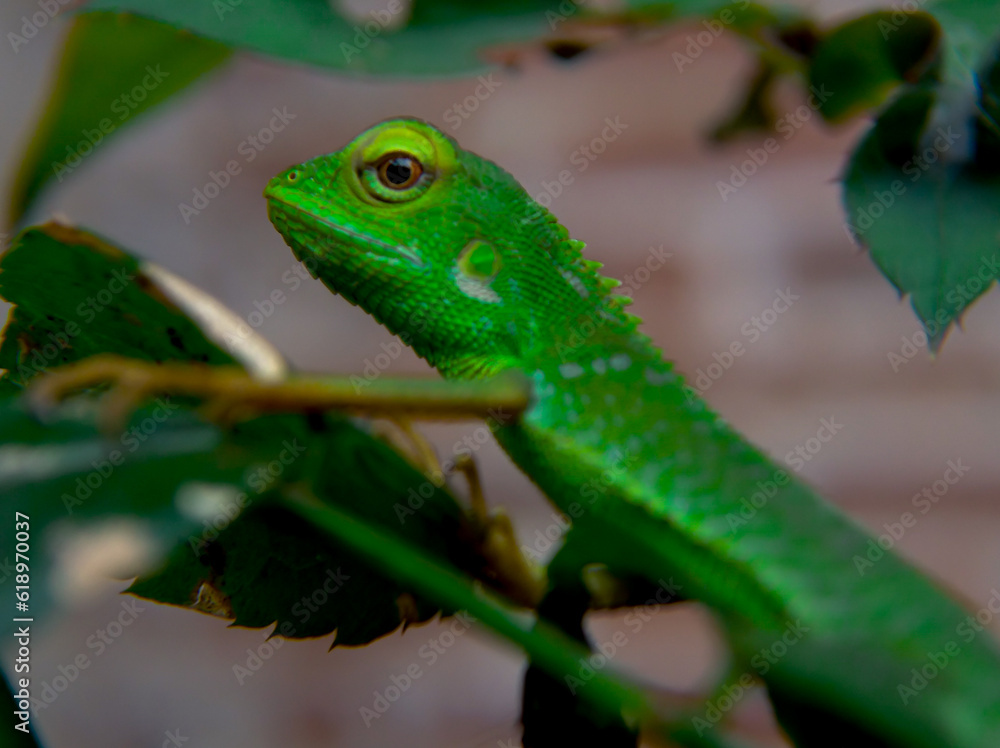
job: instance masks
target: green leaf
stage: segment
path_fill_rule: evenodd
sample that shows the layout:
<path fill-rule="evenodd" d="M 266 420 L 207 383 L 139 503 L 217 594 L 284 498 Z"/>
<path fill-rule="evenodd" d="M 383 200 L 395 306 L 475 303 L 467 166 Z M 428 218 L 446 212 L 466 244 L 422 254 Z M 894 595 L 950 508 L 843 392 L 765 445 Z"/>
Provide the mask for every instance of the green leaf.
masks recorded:
<path fill-rule="evenodd" d="M 954 80 L 971 81 L 973 73 L 991 47 L 995 45 L 1000 28 L 1000 9 L 993 3 L 984 3 L 977 0 L 938 0 L 927 7 L 941 26 L 948 41 L 946 52 L 948 56 L 947 71 Z"/>
<path fill-rule="evenodd" d="M 134 358 L 157 361 L 179 360 L 218 364 L 234 364 L 234 358 L 212 341 L 180 308 L 170 301 L 159 284 L 138 261 L 118 247 L 89 232 L 55 223 L 49 223 L 23 231 L 0 258 L 0 297 L 14 305 L 0 341 L 0 367 L 7 370 L 0 379 L 0 393 L 25 386 L 31 378 L 51 368 L 109 351 Z"/>
<path fill-rule="evenodd" d="M 774 86 L 778 79 L 777 71 L 768 65 L 762 63 L 754 75 L 741 103 L 713 129 L 710 135 L 711 139 L 720 143 L 728 142 L 748 132 L 769 131 L 774 128 L 776 121 L 773 105 L 770 100 Z"/>
<path fill-rule="evenodd" d="M 820 97 L 819 111 L 826 121 L 837 122 L 881 105 L 895 87 L 904 82 L 915 83 L 932 70 L 940 40 L 940 27 L 929 14 L 877 11 L 852 19 L 824 35 L 815 49 L 809 70 L 809 82 L 814 90 L 828 91 L 830 96 Z"/>
<path fill-rule="evenodd" d="M 100 405 L 91 398 L 75 398 L 39 422 L 19 396 L 22 385 L 48 368 L 99 353 L 116 353 L 146 360 L 233 364 L 233 359 L 162 293 L 160 274 L 111 243 L 79 229 L 49 224 L 24 230 L 0 260 L 0 293 L 14 305 L 0 349 L 0 359 L 9 367 L 5 397 L 0 397 L 0 498 L 4 506 L 30 516 L 33 586 L 30 612 L 40 613 L 49 602 L 48 576 L 58 527 L 127 516 L 144 524 L 162 552 L 175 547 L 168 567 L 136 584 L 135 590 L 149 598 L 233 615 L 239 625 L 294 627 L 290 635 L 314 636 L 338 630 L 337 643 L 363 644 L 406 623 L 425 620 L 440 610 L 338 550 L 299 519 L 267 505 L 267 495 L 286 484 L 306 485 L 357 511 L 359 515 L 417 543 L 425 551 L 475 573 L 483 564 L 465 531 L 463 513 L 451 495 L 416 471 L 398 453 L 345 419 L 333 415 L 309 420 L 299 415 L 257 417 L 225 427 L 204 422 L 181 401 L 164 398 L 138 411 L 125 427 L 110 434 L 99 427 Z M 342 566 L 351 579 L 335 602 L 304 622 L 295 604 L 323 590 L 329 570 Z M 0 525 L 0 548 L 14 549 L 14 524 Z M 8 574 L 0 586 L 13 596 L 13 576 Z"/>
<path fill-rule="evenodd" d="M 76 19 L 67 38 L 53 88 L 42 117 L 27 148 L 12 189 L 9 217 L 11 225 L 17 224 L 39 196 L 42 190 L 54 180 L 61 183 L 105 146 L 107 141 L 145 112 L 158 106 L 228 58 L 230 51 L 225 45 L 178 32 L 173 28 L 139 18 L 105 13 L 89 13 Z"/>
<path fill-rule="evenodd" d="M 281 443 L 242 433 L 226 435 L 166 398 L 137 411 L 128 424 L 111 435 L 97 427 L 98 412 L 93 403 L 76 402 L 55 412 L 47 422 L 41 424 L 16 395 L 0 398 L 0 496 L 8 521 L 0 524 L 0 546 L 5 552 L 4 563 L 14 562 L 15 536 L 14 511 L 29 517 L 29 552 L 32 584 L 30 611 L 39 616 L 51 601 L 50 573 L 60 527 L 77 526 L 121 516 L 141 524 L 155 545 L 151 551 L 164 553 L 178 537 L 196 529 L 200 518 L 190 513 L 174 499 L 185 488 L 191 502 L 206 493 L 206 484 L 243 486 L 245 472 L 253 465 L 273 459 Z M 9 574 L 0 585 L 0 591 L 13 600 L 14 576 Z"/>
<path fill-rule="evenodd" d="M 256 51 L 287 60 L 358 73 L 415 76 L 465 74 L 487 69 L 482 50 L 495 45 L 528 41 L 546 35 L 551 28 L 545 12 L 554 12 L 560 4 L 557 0 L 519 0 L 505 3 L 499 0 L 470 4 L 456 0 L 418 0 L 411 18 L 404 18 L 407 5 L 397 0 L 360 18 L 349 18 L 333 9 L 337 6 L 324 0 L 246 0 L 239 4 L 198 0 L 176 0 L 168 4 L 154 0 L 93 0 L 86 8 L 137 13 L 230 45 Z"/>
<path fill-rule="evenodd" d="M 261 627 L 275 624 L 275 633 L 288 638 L 323 636 L 336 630 L 335 645 L 363 645 L 408 623 L 425 621 L 441 609 L 409 594 L 413 587 L 376 573 L 371 566 L 282 507 L 259 503 L 217 532 L 207 524 L 202 533 L 178 545 L 164 568 L 135 582 L 129 592 L 162 602 L 192 607 L 233 619 L 234 625 Z M 472 575 L 483 563 L 471 546 L 460 507 L 446 490 L 437 487 L 401 459 L 397 453 L 344 420 L 330 418 L 320 431 L 300 435 L 301 444 L 308 446 L 298 467 L 296 483 L 387 533 L 417 545 L 425 556 L 447 562 Z"/>
<path fill-rule="evenodd" d="M 944 28 L 953 35 L 943 37 L 942 71 L 915 84 L 904 85 L 862 140 L 852 156 L 843 182 L 849 234 L 868 247 L 874 261 L 901 294 L 910 294 L 911 303 L 926 332 L 929 348 L 936 352 L 951 327 L 974 300 L 990 288 L 1000 272 L 1000 131 L 997 127 L 997 84 L 1000 74 L 996 54 L 988 54 L 969 69 L 968 56 L 990 50 L 1000 30 L 1000 8 L 960 2 L 937 3 L 933 9 L 942 14 Z M 918 16 L 908 16 L 911 24 Z"/>

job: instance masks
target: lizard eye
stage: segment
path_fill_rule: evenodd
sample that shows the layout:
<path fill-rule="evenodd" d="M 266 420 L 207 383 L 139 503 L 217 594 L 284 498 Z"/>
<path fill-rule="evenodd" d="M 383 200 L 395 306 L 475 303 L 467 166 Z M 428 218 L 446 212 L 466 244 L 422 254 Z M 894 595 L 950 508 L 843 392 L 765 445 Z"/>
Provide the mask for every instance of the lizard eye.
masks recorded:
<path fill-rule="evenodd" d="M 397 150 L 393 150 L 368 163 L 363 163 L 359 175 L 360 181 L 367 192 L 379 201 L 396 203 L 410 201 L 422 194 L 431 185 L 433 175 L 432 171 L 426 169 L 421 161 L 412 154 Z"/>
<path fill-rule="evenodd" d="M 399 153 L 391 153 L 383 157 L 376 166 L 380 183 L 389 189 L 404 190 L 414 185 L 423 173 L 423 168 L 419 161 L 408 155 Z"/>

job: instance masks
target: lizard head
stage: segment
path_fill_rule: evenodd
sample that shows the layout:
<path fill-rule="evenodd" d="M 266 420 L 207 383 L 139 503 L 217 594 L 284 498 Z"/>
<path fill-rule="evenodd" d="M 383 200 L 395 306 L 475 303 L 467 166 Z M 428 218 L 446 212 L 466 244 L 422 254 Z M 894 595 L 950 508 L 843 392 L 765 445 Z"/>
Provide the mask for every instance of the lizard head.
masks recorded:
<path fill-rule="evenodd" d="M 328 288 L 363 308 L 447 376 L 479 377 L 516 364 L 528 349 L 580 316 L 609 318 L 626 324 L 621 302 L 608 295 L 615 283 L 597 276 L 597 264 L 582 260 L 582 243 L 573 241 L 553 216 L 535 202 L 510 175 L 495 164 L 461 148 L 450 138 L 422 120 L 396 119 L 374 126 L 337 152 L 298 164 L 273 178 L 265 189 L 270 219 L 297 256 Z"/>

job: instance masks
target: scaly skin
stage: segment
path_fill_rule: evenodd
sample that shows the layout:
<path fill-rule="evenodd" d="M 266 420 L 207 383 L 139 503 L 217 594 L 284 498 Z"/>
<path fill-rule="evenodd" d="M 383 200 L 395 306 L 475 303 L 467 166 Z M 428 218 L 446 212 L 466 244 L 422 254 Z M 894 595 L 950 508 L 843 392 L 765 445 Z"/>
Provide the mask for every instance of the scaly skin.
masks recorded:
<path fill-rule="evenodd" d="M 745 441 L 693 394 L 622 309 L 627 301 L 610 293 L 616 283 L 597 275 L 598 264 L 583 260 L 582 247 L 501 168 L 465 150 L 428 124 L 396 119 L 367 130 L 341 151 L 296 166 L 275 177 L 266 189 L 270 218 L 299 259 L 313 258 L 315 273 L 330 289 L 361 306 L 450 379 L 472 379 L 520 368 L 534 383 L 534 403 L 522 418 L 496 434 L 504 449 L 591 541 L 578 560 L 605 564 L 614 574 L 657 580 L 673 577 L 686 597 L 702 600 L 718 614 L 740 665 L 764 680 L 787 729 L 802 746 L 821 745 L 836 730 L 838 745 L 994 748 L 1000 745 L 1000 658 L 987 632 L 969 637 L 962 625 L 968 614 L 919 573 L 890 552 L 860 575 L 853 558 L 867 554 L 870 536 Z M 744 499 L 774 484 L 765 503 L 747 520 Z M 922 686 L 912 669 L 937 673 Z"/>

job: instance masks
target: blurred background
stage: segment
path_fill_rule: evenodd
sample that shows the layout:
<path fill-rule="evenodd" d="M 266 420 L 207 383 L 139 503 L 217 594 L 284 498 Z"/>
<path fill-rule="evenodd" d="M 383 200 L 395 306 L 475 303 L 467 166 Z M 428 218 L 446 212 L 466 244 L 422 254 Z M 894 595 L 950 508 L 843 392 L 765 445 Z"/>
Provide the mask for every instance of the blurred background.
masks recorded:
<path fill-rule="evenodd" d="M 41 221 L 55 214 L 97 231 L 199 285 L 246 318 L 277 288 L 287 297 L 258 328 L 301 371 L 359 373 L 393 338 L 361 312 L 310 280 L 292 291 L 282 278 L 295 261 L 267 219 L 261 192 L 268 178 L 292 164 L 341 147 L 359 131 L 388 116 L 407 115 L 426 119 L 508 170 L 535 196 L 567 169 L 573 179 L 551 203 L 551 209 L 613 277 L 632 277 L 633 311 L 645 320 L 644 330 L 691 379 L 729 421 L 878 535 L 913 507 L 914 496 L 937 485 L 936 502 L 895 544 L 900 552 L 964 598 L 971 611 L 983 608 L 1000 585 L 1000 462 L 997 455 L 1000 300 L 994 292 L 976 303 L 962 330 L 951 333 L 937 361 L 927 355 L 915 316 L 845 231 L 838 176 L 865 122 L 829 129 L 791 86 L 779 98 L 779 148 L 735 191 L 718 188 L 764 139 L 748 136 L 718 148 L 705 135 L 738 102 L 754 67 L 739 37 L 724 32 L 681 70 L 676 61 L 701 25 L 677 25 L 669 35 L 563 61 L 543 51 L 520 54 L 516 66 L 493 72 L 488 86 L 474 78 L 405 83 L 342 77 L 241 54 L 164 108 L 99 146 L 71 178 L 48 193 L 31 218 Z M 331 638 L 264 644 L 267 631 L 228 628 L 219 618 L 140 601 L 130 623 L 98 656 L 88 642 L 122 613 L 122 582 L 108 579 L 106 571 L 136 552 L 127 528 L 110 528 L 98 538 L 66 544 L 67 614 L 33 642 L 38 683 L 51 682 L 85 652 L 91 662 L 36 720 L 50 748 L 114 746 L 451 746 L 455 748 L 517 745 L 522 657 L 481 630 L 441 639 L 449 624 L 432 623 L 388 636 L 367 648 L 327 650 Z M 595 615 L 589 625 L 597 643 L 624 629 L 630 639 L 615 662 L 664 687 L 706 688 L 722 664 L 711 620 L 694 605 L 659 611 L 635 631 L 620 613 Z M 5 192 L 44 102 L 68 21 L 59 16 L 16 52 L 0 43 L 0 152 Z M 554 511 L 493 443 L 477 453 L 490 503 L 508 508 L 524 545 L 540 551 Z M 203 211 L 185 219 L 179 208 L 232 158 L 243 170 Z M 423 675 L 377 720 L 361 715 L 414 662 Z M 766 744 L 780 745 L 759 694 L 740 705 L 740 720 Z M 290 121 L 248 164 L 239 145 L 268 125 L 277 107 Z M 39 6 L 34 0 L 7 0 L 0 8 L 0 31 L 16 30 Z M 819 20 L 834 20 L 875 4 L 827 1 L 802 4 Z M 426 427 L 442 456 L 476 424 Z M 406 351 L 387 370 L 393 375 L 430 372 L 424 363 Z M 969 468 L 953 486 L 942 483 L 950 462 Z M 256 653 L 262 666 L 240 682 L 233 666 L 248 667 Z M 452 641 L 432 664 L 421 648 Z M 745 353 L 730 360 L 721 354 L 737 341 Z"/>

